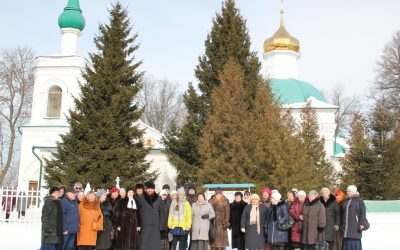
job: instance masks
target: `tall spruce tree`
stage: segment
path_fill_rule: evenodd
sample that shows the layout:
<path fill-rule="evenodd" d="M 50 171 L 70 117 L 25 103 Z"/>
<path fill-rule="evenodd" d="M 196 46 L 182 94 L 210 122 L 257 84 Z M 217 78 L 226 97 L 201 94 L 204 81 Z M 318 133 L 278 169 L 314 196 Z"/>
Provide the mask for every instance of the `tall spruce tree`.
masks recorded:
<path fill-rule="evenodd" d="M 166 146 L 166 152 L 171 162 L 178 171 L 178 184 L 182 185 L 190 181 L 195 182 L 197 178 L 196 173 L 201 166 L 199 152 L 199 140 L 203 133 L 203 128 L 207 122 L 208 116 L 213 107 L 211 97 L 213 89 L 220 84 L 219 75 L 229 58 L 233 58 L 241 65 L 243 72 L 243 84 L 245 91 L 245 98 L 247 102 L 248 108 L 252 107 L 258 86 L 261 80 L 260 71 L 261 65 L 255 52 L 251 51 L 251 44 L 246 22 L 235 5 L 235 0 L 226 0 L 223 4 L 221 11 L 213 20 L 213 24 L 211 32 L 209 33 L 205 42 L 205 54 L 199 58 L 199 63 L 195 70 L 195 74 L 198 81 L 198 94 L 195 87 L 190 84 L 184 98 L 184 102 L 188 111 L 187 120 L 183 127 L 179 129 L 175 128 L 168 132 L 164 139 L 164 143 Z"/>
<path fill-rule="evenodd" d="M 135 62 L 134 54 L 139 47 L 135 43 L 138 34 L 131 35 L 132 27 L 129 21 L 127 10 L 118 2 L 110 9 L 110 23 L 99 26 L 100 35 L 94 39 L 98 52 L 89 55 L 93 67 L 87 66 L 83 75 L 87 83 L 81 84 L 81 97 L 75 99 L 76 108 L 70 112 L 68 121 L 71 127 L 69 133 L 61 136 L 62 140 L 57 146 L 57 151 L 54 155 L 54 159 L 47 162 L 45 179 L 50 185 L 56 183 L 70 184 L 76 181 L 84 183 L 89 182 L 92 186 L 109 188 L 115 184 L 115 180 L 118 175 L 125 186 L 132 185 L 136 183 L 155 178 L 155 174 L 148 172 L 149 164 L 145 162 L 144 158 L 149 151 L 143 147 L 142 137 L 143 131 L 134 124 L 140 118 L 142 111 L 133 100 L 141 88 L 141 80 L 143 73 L 139 71 L 140 62 Z"/>
<path fill-rule="evenodd" d="M 220 85 L 214 89 L 212 96 L 212 101 L 213 109 L 204 128 L 204 134 L 200 141 L 199 149 L 200 155 L 203 162 L 203 167 L 199 172 L 199 177 L 198 181 L 201 183 L 234 183 L 247 182 L 251 180 L 248 170 L 252 168 L 252 156 L 250 152 L 251 146 L 248 139 L 250 136 L 250 113 L 247 108 L 243 85 L 243 75 L 241 66 L 233 59 L 229 59 L 220 76 Z"/>
<path fill-rule="evenodd" d="M 310 102 L 301 111 L 300 133 L 301 147 L 306 158 L 302 171 L 305 171 L 309 173 L 308 185 L 302 187 L 308 189 L 318 189 L 324 186 L 330 187 L 334 185 L 335 173 L 334 173 L 332 164 L 327 160 L 324 146 L 325 142 L 319 133 L 319 126 L 315 110 L 312 108 Z"/>

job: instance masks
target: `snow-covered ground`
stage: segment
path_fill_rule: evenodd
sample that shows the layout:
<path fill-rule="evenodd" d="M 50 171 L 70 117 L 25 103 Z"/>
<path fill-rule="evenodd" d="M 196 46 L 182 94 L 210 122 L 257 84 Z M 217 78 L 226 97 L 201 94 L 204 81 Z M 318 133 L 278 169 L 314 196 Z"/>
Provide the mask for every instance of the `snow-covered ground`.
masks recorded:
<path fill-rule="evenodd" d="M 400 250 L 400 213 L 366 213 L 371 226 L 371 228 L 363 234 L 363 250 Z M 0 250 L 36 250 L 40 248 L 40 223 L 20 223 L 14 222 L 12 223 L 0 223 Z"/>

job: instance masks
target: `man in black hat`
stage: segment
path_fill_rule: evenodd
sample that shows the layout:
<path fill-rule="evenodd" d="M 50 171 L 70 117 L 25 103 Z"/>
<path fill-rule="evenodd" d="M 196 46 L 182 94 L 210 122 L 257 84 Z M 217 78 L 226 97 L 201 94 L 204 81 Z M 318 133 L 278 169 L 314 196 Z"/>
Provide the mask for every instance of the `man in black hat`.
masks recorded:
<path fill-rule="evenodd" d="M 141 249 L 152 250 L 157 250 L 161 249 L 160 224 L 164 219 L 165 214 L 163 201 L 161 199 L 155 192 L 155 185 L 153 181 L 149 181 L 144 184 L 146 189 L 143 195 L 139 197 L 139 200 L 141 208 L 141 223 L 142 225 L 140 238 L 141 244 Z"/>
<path fill-rule="evenodd" d="M 61 205 L 59 200 L 60 192 L 58 187 L 53 187 L 49 189 L 49 193 L 44 199 L 44 204 L 42 210 L 42 214 L 41 218 L 42 224 L 42 235 L 41 240 L 42 244 L 41 249 L 50 249 L 55 250 L 59 248 L 60 244 L 62 244 L 63 230 L 63 221 Z"/>

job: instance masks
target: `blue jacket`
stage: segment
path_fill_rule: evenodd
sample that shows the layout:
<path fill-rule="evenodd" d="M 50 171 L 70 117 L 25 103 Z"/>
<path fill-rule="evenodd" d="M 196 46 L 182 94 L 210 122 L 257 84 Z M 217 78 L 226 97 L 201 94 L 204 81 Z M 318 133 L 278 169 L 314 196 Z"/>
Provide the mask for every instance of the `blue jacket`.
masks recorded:
<path fill-rule="evenodd" d="M 71 201 L 66 197 L 65 197 L 61 199 L 61 205 L 63 217 L 63 232 L 68 231 L 68 233 L 77 233 L 79 229 L 79 212 L 77 200 Z"/>
<path fill-rule="evenodd" d="M 289 214 L 288 207 L 287 203 L 283 200 L 276 205 L 277 206 L 274 205 L 270 207 L 267 213 L 266 225 L 267 229 L 267 238 L 268 242 L 273 244 L 278 243 L 287 243 L 288 241 L 288 231 L 280 231 L 278 228 L 278 223 L 282 223 L 282 224 L 289 220 Z"/>

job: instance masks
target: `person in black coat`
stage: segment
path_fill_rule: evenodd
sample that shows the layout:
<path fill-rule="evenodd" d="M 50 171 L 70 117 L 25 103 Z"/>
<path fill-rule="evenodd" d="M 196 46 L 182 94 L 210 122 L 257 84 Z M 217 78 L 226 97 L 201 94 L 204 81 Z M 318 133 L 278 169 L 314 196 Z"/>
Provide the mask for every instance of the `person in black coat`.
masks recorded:
<path fill-rule="evenodd" d="M 111 210 L 111 204 L 107 201 L 106 196 L 107 198 L 107 194 L 105 190 L 100 190 L 95 194 L 97 194 L 100 204 L 100 208 L 102 212 L 103 216 L 103 229 L 102 231 L 98 231 L 97 235 L 96 246 L 96 250 L 103 250 L 110 249 L 112 245 L 111 240 L 111 233 L 113 228 L 112 219 L 113 214 Z"/>
<path fill-rule="evenodd" d="M 139 233 L 141 229 L 141 213 L 139 201 L 134 197 L 134 192 L 132 188 L 128 188 L 127 196 L 117 202 L 115 210 L 117 215 L 115 225 L 115 227 L 118 231 L 116 239 L 116 249 L 121 250 L 132 250 L 139 249 L 140 245 L 139 238 Z"/>
<path fill-rule="evenodd" d="M 235 199 L 230 205 L 230 223 L 231 235 L 232 243 L 231 241 L 232 248 L 236 248 L 239 250 L 245 249 L 245 235 L 241 230 L 241 220 L 242 214 L 245 208 L 248 204 L 244 201 L 243 200 L 243 194 L 240 192 L 236 192 L 235 195 Z"/>
<path fill-rule="evenodd" d="M 367 224 L 366 215 L 366 208 L 364 202 L 357 191 L 357 187 L 351 184 L 347 189 L 347 194 L 348 198 L 343 202 L 342 209 L 342 216 L 341 225 L 343 232 L 343 236 L 344 240 L 343 243 L 343 250 L 361 250 L 362 248 L 361 240 L 362 236 L 362 231 L 366 229 Z"/>
<path fill-rule="evenodd" d="M 320 200 L 322 204 L 323 204 L 325 208 L 326 224 L 324 231 L 325 235 L 325 240 L 330 244 L 331 248 L 333 248 L 333 244 L 336 238 L 336 233 L 339 229 L 340 221 L 340 209 L 338 204 L 337 204 L 335 196 L 331 194 L 329 189 L 324 187 L 321 191 L 321 195 Z"/>
<path fill-rule="evenodd" d="M 53 187 L 49 189 L 49 194 L 44 199 L 44 204 L 42 210 L 42 214 L 41 218 L 42 224 L 42 234 L 41 243 L 42 241 L 41 250 L 54 250 L 59 249 L 62 242 L 63 232 L 63 223 L 62 210 L 61 205 L 59 199 L 60 193 L 58 187 Z"/>
<path fill-rule="evenodd" d="M 145 193 L 139 197 L 139 201 L 141 210 L 141 223 L 142 227 L 141 229 L 140 240 L 141 244 L 140 249 L 147 250 L 160 250 L 161 246 L 161 238 L 160 236 L 161 222 L 164 221 L 165 212 L 164 207 L 164 203 L 161 199 L 155 192 L 155 184 L 150 181 L 145 184 L 146 188 Z"/>

